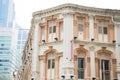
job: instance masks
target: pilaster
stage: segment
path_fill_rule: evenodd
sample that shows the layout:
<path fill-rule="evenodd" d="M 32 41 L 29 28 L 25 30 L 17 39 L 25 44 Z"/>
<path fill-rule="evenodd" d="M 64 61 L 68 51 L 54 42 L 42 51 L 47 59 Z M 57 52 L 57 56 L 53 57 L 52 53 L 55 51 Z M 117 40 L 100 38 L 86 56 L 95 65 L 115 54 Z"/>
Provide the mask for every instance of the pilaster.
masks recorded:
<path fill-rule="evenodd" d="M 40 34 L 39 30 L 40 26 L 39 28 L 39 24 L 38 20 L 34 22 L 37 22 L 35 23 L 34 36 L 34 42 L 33 46 L 34 46 L 32 57 L 32 71 L 33 75 L 32 73 L 32 78 L 36 78 L 37 80 L 37 70 L 38 64 L 37 66 L 38 60 L 38 53 L 39 49 L 38 51 L 39 45 L 39 32 Z"/>
<path fill-rule="evenodd" d="M 63 72 L 66 78 L 65 77 L 66 80 L 70 79 L 70 75 L 74 75 L 74 71 L 73 67 L 74 69 L 73 65 L 74 65 L 72 61 L 70 61 L 71 57 L 71 40 L 73 40 L 73 17 L 74 13 L 71 11 L 66 11 L 68 10 L 64 11 L 63 16 L 64 16 L 63 27 L 63 54 L 64 62 L 63 71 L 67 71 L 65 73 Z"/>
<path fill-rule="evenodd" d="M 117 67 L 117 74 L 116 72 L 117 76 L 117 79 L 119 80 L 120 78 L 120 37 L 118 33 L 120 32 L 120 22 L 117 22 L 113 21 L 114 25 L 115 30 L 114 28 L 115 32 L 114 35 L 115 33 L 116 46 L 115 53 L 117 54 L 115 54 L 117 61 L 116 63 Z M 115 64 L 114 63 L 114 65 L 115 65 Z"/>
<path fill-rule="evenodd" d="M 91 78 L 94 77 L 96 77 L 95 72 L 95 52 L 94 54 L 95 50 L 95 47 L 92 43 L 88 45 L 90 45 L 89 48 L 90 54 L 91 64 L 90 62 L 91 70 Z"/>
<path fill-rule="evenodd" d="M 89 39 L 90 41 L 93 37 L 94 39 L 94 15 L 89 15 Z"/>

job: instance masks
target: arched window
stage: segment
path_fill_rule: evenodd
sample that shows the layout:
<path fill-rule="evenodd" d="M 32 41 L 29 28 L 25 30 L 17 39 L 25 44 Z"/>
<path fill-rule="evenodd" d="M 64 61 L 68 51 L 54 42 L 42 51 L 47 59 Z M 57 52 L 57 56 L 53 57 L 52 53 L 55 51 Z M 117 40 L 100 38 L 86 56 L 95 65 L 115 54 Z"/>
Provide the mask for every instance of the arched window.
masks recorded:
<path fill-rule="evenodd" d="M 80 52 L 78 56 L 78 79 L 84 79 L 85 77 L 85 58 L 84 54 L 86 53 Z"/>
<path fill-rule="evenodd" d="M 44 54 L 39 56 L 39 60 L 42 60 L 44 62 L 42 66 L 43 66 L 43 71 L 42 72 L 40 71 L 43 76 L 41 76 L 41 79 L 44 80 L 58 80 L 59 78 L 59 60 L 61 56 L 62 58 L 63 54 L 62 52 L 59 52 L 55 49 L 53 49 L 53 46 L 49 46 L 49 49 L 44 52 Z"/>
<path fill-rule="evenodd" d="M 90 78 L 90 58 L 88 52 L 84 47 L 83 45 L 80 45 L 80 48 L 76 48 L 75 50 L 74 57 L 74 67 L 75 69 L 74 73 L 75 71 L 75 77 L 76 75 L 77 79 L 83 79 Z"/>
<path fill-rule="evenodd" d="M 97 51 L 96 54 L 95 66 L 96 70 L 96 77 L 97 79 L 106 80 L 113 80 L 117 78 L 116 75 L 117 77 L 116 70 L 116 62 L 112 62 L 117 60 L 115 59 L 113 53 L 111 51 L 107 50 L 106 51 L 106 47 L 102 47 L 102 49 Z"/>
<path fill-rule="evenodd" d="M 55 54 L 53 53 L 49 53 L 47 56 L 47 78 L 50 79 L 54 79 L 54 75 L 56 74 L 54 74 L 55 68 Z"/>

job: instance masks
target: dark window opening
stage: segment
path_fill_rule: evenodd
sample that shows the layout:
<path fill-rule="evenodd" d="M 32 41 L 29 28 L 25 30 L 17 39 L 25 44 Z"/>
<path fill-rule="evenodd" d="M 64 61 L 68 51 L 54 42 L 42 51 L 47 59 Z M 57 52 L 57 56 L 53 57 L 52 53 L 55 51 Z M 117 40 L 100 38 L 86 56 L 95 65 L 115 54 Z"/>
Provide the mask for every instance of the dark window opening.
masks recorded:
<path fill-rule="evenodd" d="M 4 44 L 1 44 L 1 46 L 4 46 Z"/>
<path fill-rule="evenodd" d="M 104 29 L 104 34 L 107 34 L 107 27 L 102 28 Z"/>
<path fill-rule="evenodd" d="M 78 79 L 84 79 L 84 58 L 78 58 Z"/>
<path fill-rule="evenodd" d="M 49 27 L 49 33 L 52 33 L 52 27 Z"/>
<path fill-rule="evenodd" d="M 109 60 L 102 60 L 101 63 L 102 76 L 102 80 L 110 80 L 110 65 Z"/>
<path fill-rule="evenodd" d="M 52 68 L 56 67 L 55 66 L 55 59 L 52 59 Z"/>
<path fill-rule="evenodd" d="M 56 33 L 56 26 L 53 26 L 53 33 Z"/>
<path fill-rule="evenodd" d="M 51 64 L 50 66 L 51 60 L 48 60 L 48 69 L 50 69 L 50 68 Z"/>

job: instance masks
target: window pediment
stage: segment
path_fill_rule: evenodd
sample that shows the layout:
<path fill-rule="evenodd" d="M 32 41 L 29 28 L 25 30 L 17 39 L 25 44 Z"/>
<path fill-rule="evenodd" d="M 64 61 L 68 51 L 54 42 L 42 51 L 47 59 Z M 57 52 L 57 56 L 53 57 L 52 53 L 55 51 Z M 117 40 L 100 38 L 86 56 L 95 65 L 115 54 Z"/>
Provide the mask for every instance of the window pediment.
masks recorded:
<path fill-rule="evenodd" d="M 103 54 L 98 54 L 98 58 L 107 59 L 111 58 L 110 57 L 110 54 L 102 53 Z"/>
<path fill-rule="evenodd" d="M 78 54 L 78 57 L 85 57 L 85 53 L 81 52 Z"/>

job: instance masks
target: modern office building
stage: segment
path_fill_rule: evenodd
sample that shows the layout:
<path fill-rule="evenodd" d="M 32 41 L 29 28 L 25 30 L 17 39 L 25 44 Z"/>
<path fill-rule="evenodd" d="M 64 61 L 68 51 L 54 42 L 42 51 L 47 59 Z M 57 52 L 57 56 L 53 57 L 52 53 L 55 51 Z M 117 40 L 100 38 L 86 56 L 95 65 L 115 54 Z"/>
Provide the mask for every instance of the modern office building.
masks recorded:
<path fill-rule="evenodd" d="M 17 42 L 17 41 L 14 40 L 14 39 L 15 35 L 14 37 L 14 33 L 12 29 L 13 28 L 0 28 L 0 80 L 12 80 L 12 76 L 14 71 L 18 69 L 20 65 L 20 59 L 18 54 L 16 53 L 18 53 L 15 47 L 13 46 L 18 43 Z M 13 42 L 13 40 L 14 41 L 14 45 Z"/>
<path fill-rule="evenodd" d="M 20 55 L 22 59 L 22 55 L 25 44 L 26 40 L 27 40 L 28 34 L 29 29 L 18 29 L 18 33 L 17 44 L 17 49 L 20 54 L 19 57 Z"/>
<path fill-rule="evenodd" d="M 14 22 L 15 18 L 14 5 L 14 4 L 13 0 L 0 0 L 0 80 L 12 80 L 13 74 L 14 71 L 18 69 L 20 65 L 20 61 L 19 56 L 18 54 L 16 45 L 17 45 L 17 41 L 16 38 L 17 40 L 16 31 L 14 26 L 15 20 Z"/>
<path fill-rule="evenodd" d="M 14 7 L 15 9 L 14 4 L 13 0 L 0 0 L 0 27 L 12 27 L 13 26 L 13 22 L 15 18 L 15 10 Z"/>
<path fill-rule="evenodd" d="M 120 80 L 120 34 L 120 10 L 106 9 L 97 8 L 91 7 L 87 7 L 74 4 L 65 4 L 58 6 L 48 9 L 40 11 L 34 12 L 31 24 L 31 26 L 27 41 L 25 45 L 24 51 L 22 59 L 22 65 L 19 71 L 17 71 L 21 74 L 20 80 Z"/>

